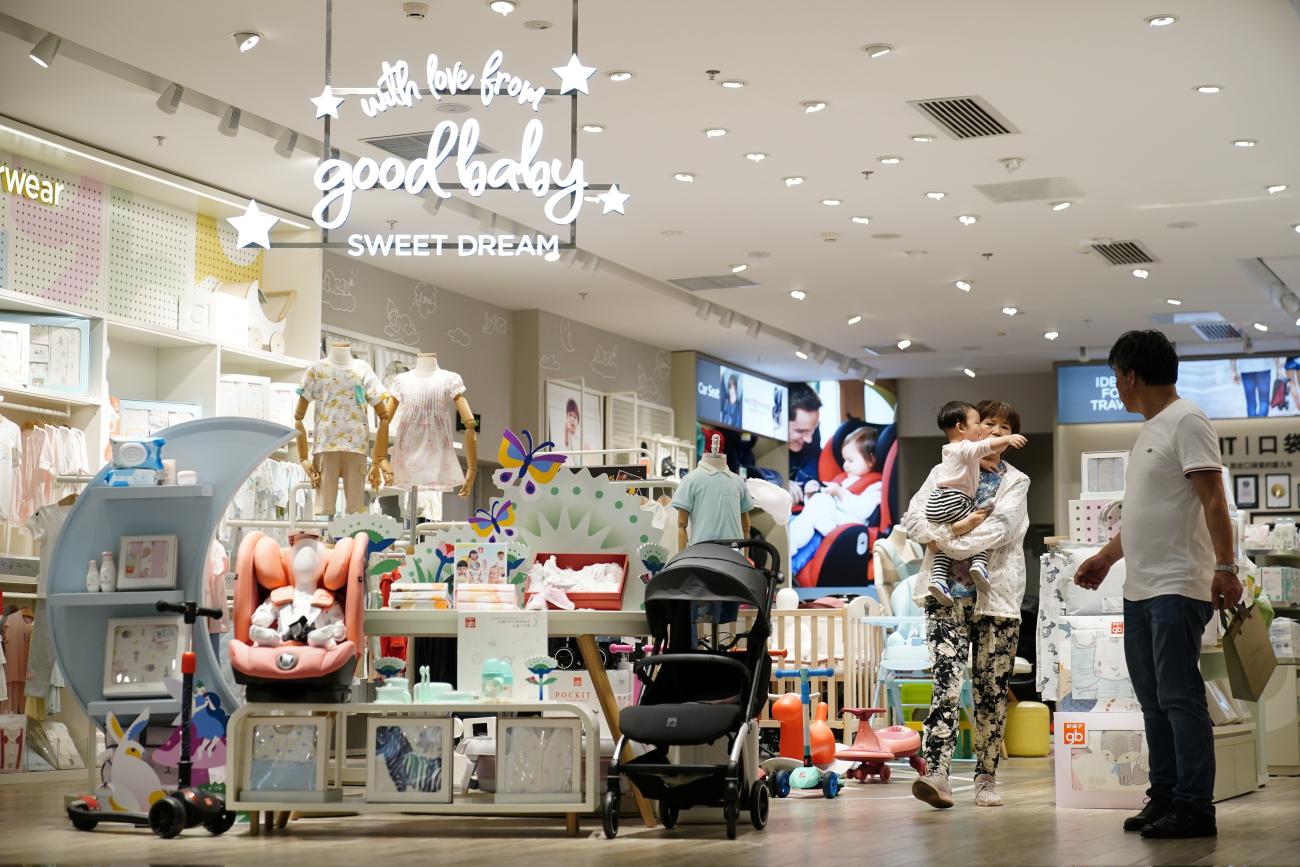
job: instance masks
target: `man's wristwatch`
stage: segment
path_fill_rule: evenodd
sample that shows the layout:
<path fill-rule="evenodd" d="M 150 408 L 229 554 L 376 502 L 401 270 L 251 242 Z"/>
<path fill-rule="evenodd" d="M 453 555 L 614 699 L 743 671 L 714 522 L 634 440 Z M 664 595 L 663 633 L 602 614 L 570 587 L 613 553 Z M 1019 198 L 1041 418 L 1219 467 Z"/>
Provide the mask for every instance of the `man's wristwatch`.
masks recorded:
<path fill-rule="evenodd" d="M 1239 567 L 1234 563 L 1230 563 L 1228 564 L 1215 564 L 1214 569 L 1215 572 L 1226 572 L 1235 576 L 1239 574 Z"/>

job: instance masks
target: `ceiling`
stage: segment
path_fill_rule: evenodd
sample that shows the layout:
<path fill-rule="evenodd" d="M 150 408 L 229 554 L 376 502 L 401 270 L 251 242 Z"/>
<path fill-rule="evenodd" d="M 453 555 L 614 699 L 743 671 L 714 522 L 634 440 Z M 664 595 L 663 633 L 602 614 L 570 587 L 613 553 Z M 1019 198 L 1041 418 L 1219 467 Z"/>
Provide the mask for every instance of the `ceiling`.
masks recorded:
<path fill-rule="evenodd" d="M 623 216 L 587 204 L 579 223 L 578 245 L 603 259 L 596 274 L 538 259 L 387 259 L 374 263 L 511 308 L 542 308 L 669 349 L 697 349 L 786 378 L 834 378 L 839 355 L 871 364 L 888 377 L 1039 371 L 1088 347 L 1095 356 L 1126 328 L 1147 326 L 1173 296 L 1188 310 L 1216 310 L 1257 337 L 1257 348 L 1294 346 L 1300 329 L 1269 298 L 1249 260 L 1264 258 L 1278 277 L 1300 290 L 1300 195 L 1300 94 L 1300 16 L 1287 0 L 1178 0 L 1164 4 L 1103 0 L 1082 6 L 1007 0 L 980 3 L 740 0 L 583 3 L 579 56 L 598 71 L 578 106 L 579 122 L 604 124 L 605 132 L 577 134 L 589 184 L 617 183 L 630 196 Z M 284 126 L 321 139 L 310 101 L 324 86 L 324 0 L 182 4 L 159 0 L 0 0 L 0 114 L 297 213 L 311 213 L 315 157 L 301 149 L 288 161 L 272 153 L 273 137 Z M 399 0 L 335 0 L 332 80 L 336 86 L 373 86 L 382 62 L 406 58 L 421 83 L 427 54 L 478 70 L 492 49 L 503 49 L 506 69 L 551 88 L 569 54 L 569 1 L 525 0 L 506 18 L 476 0 L 436 0 L 426 21 L 406 20 Z M 474 95 L 471 116 L 439 113 L 432 99 L 368 119 L 350 97 L 333 128 L 333 143 L 353 155 L 384 156 L 361 139 L 427 130 L 443 119 L 479 118 L 486 145 L 516 155 L 528 111 L 501 99 L 485 110 Z M 403 191 L 359 193 L 346 232 L 398 232 L 478 233 L 474 207 L 447 206 L 434 217 Z M 908 101 L 979 95 L 1020 132 L 963 142 L 950 138 Z M 1082 191 L 1059 213 L 1046 201 L 995 204 L 975 186 L 1047 178 L 1065 178 Z M 1094 238 L 1140 241 L 1156 260 L 1143 281 L 1088 250 Z M 538 198 L 492 191 L 476 203 L 549 235 Z M 543 157 L 567 158 L 570 99 L 543 106 Z M 741 262 L 757 287 L 686 294 L 666 280 L 724 273 Z M 66 42 L 49 70 L 26 58 L 32 42 L 48 29 Z M 234 139 L 217 134 L 217 116 L 228 102 L 245 111 L 245 129 Z M 166 116 L 153 103 L 170 80 L 190 90 L 179 112 Z M 935 350 L 871 357 L 861 347 L 890 345 L 904 336 Z M 832 352 L 824 365 L 796 359 L 790 339 L 805 339 Z M 264 33 L 262 45 L 241 56 L 230 34 L 246 29 Z M 1180 19 L 1168 27 L 1150 28 L 1144 18 L 1169 11 Z M 1213 348 L 1175 327 L 1184 351 Z M 704 72 L 746 81 L 743 89 L 724 89 Z M 861 47 L 880 41 L 896 48 L 872 60 Z M 695 316 L 695 297 L 716 305 L 708 320 Z M 766 323 L 758 338 L 747 335 L 745 316 Z M 630 81 L 611 82 L 606 72 L 633 70 Z M 820 113 L 804 113 L 808 99 L 829 103 Z M 720 309 L 736 311 L 731 328 L 719 324 Z M 1218 95 L 1196 93 L 1200 84 L 1223 85 Z M 675 172 L 694 172 L 694 184 L 673 180 Z M 532 20 L 551 21 L 551 30 L 526 29 Z M 1000 159 L 1024 159 L 1012 174 Z"/>

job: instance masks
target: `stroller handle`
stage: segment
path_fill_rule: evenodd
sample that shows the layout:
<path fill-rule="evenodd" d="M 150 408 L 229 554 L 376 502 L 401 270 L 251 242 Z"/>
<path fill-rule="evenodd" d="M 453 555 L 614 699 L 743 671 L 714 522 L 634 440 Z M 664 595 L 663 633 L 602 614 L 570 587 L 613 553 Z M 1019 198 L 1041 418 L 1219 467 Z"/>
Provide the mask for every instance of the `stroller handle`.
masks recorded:
<path fill-rule="evenodd" d="M 747 550 L 751 548 L 761 549 L 768 556 L 768 563 L 764 570 L 771 576 L 779 575 L 781 559 L 779 553 L 772 544 L 763 539 L 743 539 L 730 541 L 724 543 L 736 550 Z"/>
<path fill-rule="evenodd" d="M 644 657 L 634 663 L 634 669 L 641 680 L 645 683 L 649 683 L 649 676 L 646 672 L 647 669 L 664 664 L 699 664 L 728 666 L 739 670 L 744 675 L 746 685 L 750 679 L 750 671 L 743 663 L 736 659 L 723 656 L 716 656 L 705 654 L 665 654 Z"/>

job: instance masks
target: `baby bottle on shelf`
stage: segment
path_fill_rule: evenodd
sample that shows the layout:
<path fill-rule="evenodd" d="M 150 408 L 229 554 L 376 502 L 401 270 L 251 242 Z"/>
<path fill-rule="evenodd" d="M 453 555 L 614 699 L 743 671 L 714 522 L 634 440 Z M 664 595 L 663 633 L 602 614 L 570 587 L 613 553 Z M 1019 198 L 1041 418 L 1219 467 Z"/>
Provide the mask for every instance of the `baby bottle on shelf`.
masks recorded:
<path fill-rule="evenodd" d="M 93 559 L 89 561 L 88 570 L 85 577 L 85 588 L 86 592 L 98 592 L 100 588 L 99 585 L 99 568 Z"/>
<path fill-rule="evenodd" d="M 111 552 L 102 552 L 101 557 L 102 563 L 99 574 L 99 590 L 102 592 L 114 592 L 116 589 L 117 577 L 117 571 L 113 556 Z"/>

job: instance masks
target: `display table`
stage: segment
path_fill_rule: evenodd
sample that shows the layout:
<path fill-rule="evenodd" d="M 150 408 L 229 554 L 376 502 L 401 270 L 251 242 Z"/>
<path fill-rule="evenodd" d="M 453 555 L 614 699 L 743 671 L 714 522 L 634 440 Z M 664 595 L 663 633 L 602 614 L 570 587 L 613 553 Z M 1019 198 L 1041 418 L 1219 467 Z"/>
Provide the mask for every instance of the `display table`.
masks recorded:
<path fill-rule="evenodd" d="M 559 611 L 547 611 L 547 632 L 550 637 L 574 637 L 612 737 L 617 744 L 621 737 L 618 721 L 619 709 L 596 643 L 596 636 L 646 636 L 650 629 L 643 611 Z M 364 632 L 370 636 L 456 637 L 458 611 L 412 610 L 369 610 L 365 612 Z M 635 786 L 630 787 L 640 816 L 646 828 L 657 825 L 650 805 Z M 619 761 L 630 761 L 632 757 L 626 747 Z"/>
<path fill-rule="evenodd" d="M 1216 802 L 1254 791 L 1266 783 L 1268 774 L 1263 733 L 1267 731 L 1267 716 L 1264 703 L 1244 702 L 1251 710 L 1253 722 L 1214 727 L 1216 762 L 1216 776 L 1214 798 Z M 1205 680 L 1228 680 L 1222 646 L 1201 648 L 1201 671 Z"/>
<path fill-rule="evenodd" d="M 251 812 L 249 835 L 258 835 L 260 814 L 266 812 L 268 829 L 273 815 L 314 809 L 352 813 L 407 813 L 473 815 L 564 815 L 569 833 L 577 833 L 577 814 L 596 812 L 602 790 L 598 779 L 600 734 L 595 718 L 586 707 L 556 702 L 458 702 L 454 703 L 340 703 L 314 704 L 246 703 L 230 717 L 227 730 L 227 810 Z M 365 791 L 342 793 L 349 718 L 377 714 L 387 717 L 424 718 L 446 718 L 454 714 L 534 714 L 539 712 L 568 714 L 580 720 L 584 747 L 583 794 L 581 801 L 537 803 L 498 802 L 494 793 L 453 793 L 451 803 L 368 801 Z M 276 801 L 272 793 L 259 794 L 256 798 L 242 788 L 245 771 L 251 760 L 250 718 L 281 717 L 287 720 L 308 715 L 325 715 L 333 719 L 334 759 L 325 776 L 325 784 L 343 796 L 309 802 L 299 798 Z"/>
<path fill-rule="evenodd" d="M 1278 666 L 1269 682 L 1261 703 L 1266 706 L 1267 727 L 1264 733 L 1269 774 L 1279 776 L 1300 776 L 1300 721 L 1298 717 L 1300 704 L 1300 659 L 1278 657 Z"/>

